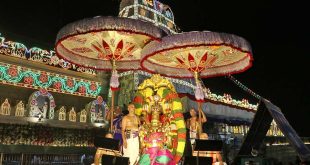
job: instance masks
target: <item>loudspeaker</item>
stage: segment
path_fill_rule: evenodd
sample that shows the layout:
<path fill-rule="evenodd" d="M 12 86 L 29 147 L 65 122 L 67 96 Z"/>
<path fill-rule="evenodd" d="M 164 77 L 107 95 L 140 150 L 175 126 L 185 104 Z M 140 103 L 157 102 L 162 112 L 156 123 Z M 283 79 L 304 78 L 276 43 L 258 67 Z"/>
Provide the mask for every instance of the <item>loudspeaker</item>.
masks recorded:
<path fill-rule="evenodd" d="M 186 156 L 184 162 L 184 164 L 182 165 L 212 165 L 213 159 L 212 157 L 200 157 Z"/>
<path fill-rule="evenodd" d="M 95 147 L 99 147 L 102 148 L 114 150 L 119 150 L 120 142 L 119 140 L 108 138 L 99 137 L 95 137 L 94 142 Z"/>
<path fill-rule="evenodd" d="M 102 165 L 128 165 L 129 163 L 129 158 L 127 157 L 112 156 L 110 155 L 102 155 L 102 162 L 101 160 Z"/>

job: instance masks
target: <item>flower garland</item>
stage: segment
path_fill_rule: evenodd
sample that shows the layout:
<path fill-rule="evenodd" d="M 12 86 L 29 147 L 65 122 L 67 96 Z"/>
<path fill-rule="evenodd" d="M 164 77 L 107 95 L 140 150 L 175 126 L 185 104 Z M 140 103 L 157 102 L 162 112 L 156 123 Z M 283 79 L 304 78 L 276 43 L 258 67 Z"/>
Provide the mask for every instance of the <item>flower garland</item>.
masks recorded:
<path fill-rule="evenodd" d="M 171 152 L 175 155 L 174 158 L 175 162 L 178 162 L 182 157 L 184 152 L 186 140 L 186 129 L 184 120 L 183 115 L 183 109 L 182 105 L 181 100 L 176 93 L 170 90 L 166 89 L 165 89 L 161 95 L 160 94 L 160 92 L 158 92 L 158 94 L 167 101 L 171 101 L 172 103 L 172 112 L 173 118 L 172 123 L 174 123 L 176 125 L 177 129 L 177 135 L 175 135 L 171 138 L 176 139 L 177 139 L 176 143 L 173 144 L 173 152 Z"/>

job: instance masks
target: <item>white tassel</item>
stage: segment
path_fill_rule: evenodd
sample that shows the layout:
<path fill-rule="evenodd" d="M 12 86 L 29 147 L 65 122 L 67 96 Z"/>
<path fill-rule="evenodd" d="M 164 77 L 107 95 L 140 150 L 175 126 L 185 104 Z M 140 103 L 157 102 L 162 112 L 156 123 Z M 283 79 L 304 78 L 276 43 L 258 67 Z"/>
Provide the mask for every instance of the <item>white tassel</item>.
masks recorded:
<path fill-rule="evenodd" d="M 204 93 L 201 85 L 198 81 L 195 88 L 195 97 L 197 101 L 204 101 Z"/>
<path fill-rule="evenodd" d="M 112 75 L 110 81 L 110 86 L 111 90 L 117 90 L 120 84 L 119 81 L 119 76 L 117 70 L 113 70 L 115 71 L 112 71 Z"/>

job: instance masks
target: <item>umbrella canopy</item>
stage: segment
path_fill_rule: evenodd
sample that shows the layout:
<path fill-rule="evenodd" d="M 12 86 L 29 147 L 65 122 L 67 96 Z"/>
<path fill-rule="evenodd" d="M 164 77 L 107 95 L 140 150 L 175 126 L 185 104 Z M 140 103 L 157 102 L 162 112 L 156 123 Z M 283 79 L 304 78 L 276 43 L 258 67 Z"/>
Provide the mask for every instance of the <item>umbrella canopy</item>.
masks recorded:
<path fill-rule="evenodd" d="M 188 78 L 196 76 L 192 73 L 199 73 L 199 76 L 203 78 L 207 77 L 224 75 L 236 73 L 244 71 L 252 65 L 252 57 L 251 48 L 248 42 L 244 39 L 235 35 L 215 32 L 204 31 L 202 32 L 191 32 L 181 33 L 169 36 L 163 37 L 161 42 L 152 42 L 145 46 L 142 52 L 142 57 L 141 64 L 142 68 L 152 73 L 159 73 L 163 75 L 171 77 Z"/>
<path fill-rule="evenodd" d="M 165 35 L 165 32 L 151 23 L 141 21 L 127 18 L 113 17 L 93 17 L 95 18 L 85 19 L 71 23 L 62 28 L 58 33 L 55 47 L 57 55 L 75 64 L 98 70 L 112 70 L 112 66 L 111 61 L 116 61 L 118 70 L 134 70 L 140 68 L 139 62 L 140 60 L 142 48 L 148 43 L 153 40 L 158 40 Z"/>

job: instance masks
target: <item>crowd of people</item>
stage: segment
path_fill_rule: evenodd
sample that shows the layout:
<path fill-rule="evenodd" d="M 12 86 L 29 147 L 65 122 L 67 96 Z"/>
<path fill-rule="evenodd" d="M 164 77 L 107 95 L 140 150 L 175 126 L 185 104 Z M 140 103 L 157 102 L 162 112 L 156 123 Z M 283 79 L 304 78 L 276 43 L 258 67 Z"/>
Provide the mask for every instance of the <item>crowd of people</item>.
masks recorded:
<path fill-rule="evenodd" d="M 0 144 L 9 145 L 25 145 L 48 146 L 59 146 L 66 147 L 70 146 L 85 147 L 90 147 L 94 146 L 93 141 L 94 133 L 88 129 L 88 131 L 75 129 L 68 129 L 48 127 L 40 125 L 27 125 L 5 124 L 0 124 Z"/>

